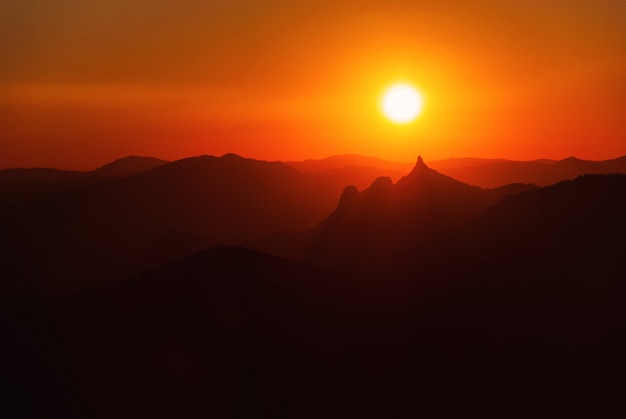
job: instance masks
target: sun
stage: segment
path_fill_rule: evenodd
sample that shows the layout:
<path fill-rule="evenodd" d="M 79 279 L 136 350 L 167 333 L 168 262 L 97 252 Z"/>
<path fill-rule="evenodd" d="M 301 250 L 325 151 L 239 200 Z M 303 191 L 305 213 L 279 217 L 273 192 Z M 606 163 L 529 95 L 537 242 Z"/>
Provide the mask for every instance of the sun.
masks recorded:
<path fill-rule="evenodd" d="M 387 118 L 396 123 L 401 124 L 406 124 L 411 122 L 419 116 L 423 108 L 423 99 L 419 92 L 413 87 L 407 84 L 398 84 L 389 88 L 384 94 L 382 102 L 382 109 Z"/>

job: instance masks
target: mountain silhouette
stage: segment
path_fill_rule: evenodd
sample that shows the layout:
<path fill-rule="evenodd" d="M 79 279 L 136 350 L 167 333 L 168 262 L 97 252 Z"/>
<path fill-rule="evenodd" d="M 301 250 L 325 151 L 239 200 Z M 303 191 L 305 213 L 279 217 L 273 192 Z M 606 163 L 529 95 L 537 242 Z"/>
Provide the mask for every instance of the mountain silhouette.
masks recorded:
<path fill-rule="evenodd" d="M 450 405 L 447 398 L 451 392 L 464 395 L 457 398 L 457 406 L 470 406 L 484 394 L 492 394 L 487 403 L 515 406 L 521 417 L 548 415 L 552 412 L 577 411 L 583 416 L 619 417 L 625 412 L 613 383 L 623 371 L 621 364 L 623 345 L 617 343 L 626 317 L 626 311 L 617 296 L 626 293 L 626 269 L 622 261 L 624 246 L 622 238 L 626 232 L 626 200 L 621 198 L 626 190 L 626 175 L 587 175 L 570 181 L 506 197 L 453 234 L 435 242 L 409 249 L 380 272 L 394 272 L 397 277 L 405 276 L 405 293 L 415 295 L 414 316 L 425 321 L 415 336 L 414 346 L 421 348 L 421 356 L 432 361 L 428 367 L 419 366 L 406 374 L 420 374 L 430 381 L 432 402 Z M 455 376 L 454 384 L 444 377 Z"/>
<path fill-rule="evenodd" d="M 530 183 L 542 186 L 547 186 L 565 180 L 570 180 L 585 174 L 606 174 L 619 173 L 626 174 L 626 156 L 615 159 L 600 161 L 583 160 L 571 157 L 558 161 L 552 160 L 514 161 L 498 159 L 453 159 L 430 162 L 431 167 L 443 173 L 465 182 L 487 188 L 492 188 L 511 183 Z"/>
<path fill-rule="evenodd" d="M 435 160 L 427 162 L 429 167 L 441 173 L 468 184 L 490 189 L 516 183 L 546 186 L 565 180 L 570 180 L 585 174 L 604 174 L 619 173 L 626 174 L 626 156 L 614 159 L 599 161 L 586 160 L 570 157 L 559 161 L 547 159 L 542 159 L 527 161 L 517 161 L 502 159 L 461 158 L 452 158 L 444 160 Z M 326 171 L 360 171 L 372 173 L 377 177 L 390 177 L 395 182 L 412 168 L 411 163 L 394 162 L 372 157 L 351 154 L 328 157 L 324 159 L 287 162 L 291 166 L 301 171 L 309 173 L 318 173 Z M 359 190 L 370 185 L 353 181 L 348 183 L 355 185 Z"/>
<path fill-rule="evenodd" d="M 156 168 L 168 163 L 167 161 L 151 157 L 127 156 L 105 165 L 93 171 L 86 173 L 95 176 L 106 176 L 121 177 L 128 176 Z"/>
<path fill-rule="evenodd" d="M 312 159 L 301 161 L 290 161 L 285 163 L 301 171 L 307 173 L 313 173 L 346 168 L 348 167 L 361 168 L 374 168 L 379 170 L 386 171 L 396 174 L 398 173 L 403 174 L 411 170 L 414 164 L 408 163 L 391 161 L 369 156 L 365 156 L 356 154 L 346 154 L 333 156 L 321 159 Z"/>
<path fill-rule="evenodd" d="M 622 417 L 625 411 L 620 387 L 615 385 L 622 376 L 625 277 L 624 252 L 626 175 L 589 175 L 548 187 L 532 189 L 504 197 L 444 237 L 436 234 L 431 241 L 413 243 L 383 262 L 365 257 L 352 267 L 328 268 L 283 259 L 240 247 L 217 247 L 117 282 L 50 298 L 1 301 L 0 317 L 13 342 L 25 355 L 11 358 L 22 373 L 19 390 L 13 386 L 10 394 L 27 394 L 35 400 L 49 400 L 50 393 L 57 396 L 49 411 L 81 417 L 190 417 L 355 417 L 459 417 L 469 412 L 476 417 L 501 418 L 509 411 L 520 417 L 552 417 L 565 413 L 581 417 Z M 455 195 L 460 191 L 473 198 L 475 189 L 455 182 L 419 164 L 405 179 L 400 194 L 435 185 Z M 386 212 L 386 206 L 371 207 L 368 201 L 387 202 L 399 186 L 380 179 L 364 197 L 354 188 L 346 188 L 340 208 L 349 212 L 363 206 Z M 31 366 L 36 358 L 42 366 Z"/>
<path fill-rule="evenodd" d="M 43 168 L 25 169 L 10 169 L 0 170 L 0 205 L 18 205 L 30 202 L 60 193 L 65 193 L 73 190 L 77 190 L 108 181 L 110 177 L 123 177 L 142 172 L 159 166 L 168 162 L 162 160 L 149 157 L 128 156 L 105 165 L 93 171 L 82 172 Z"/>
<path fill-rule="evenodd" d="M 0 170 L 0 184 L 13 183 L 40 182 L 54 183 L 59 182 L 63 182 L 77 177 L 81 175 L 82 172 L 62 170 L 49 168 L 35 168 L 31 169 L 21 168 L 15 168 L 13 169 L 6 169 Z"/>
<path fill-rule="evenodd" d="M 22 168 L 6 169 L 0 170 L 0 184 L 9 183 L 22 183 L 33 182 L 56 183 L 64 182 L 81 177 L 90 176 L 101 176 L 124 177 L 151 169 L 167 163 L 167 161 L 150 157 L 128 156 L 104 165 L 97 169 L 90 171 L 74 171 L 46 168 Z"/>
<path fill-rule="evenodd" d="M 425 242 L 464 223 L 506 195 L 534 188 L 533 185 L 512 185 L 492 190 L 486 190 L 460 182 L 430 169 L 420 156 L 411 172 L 394 184 L 390 178 L 380 177 L 361 193 L 353 186 L 345 188 L 335 212 L 313 230 L 296 238 L 283 236 L 274 241 L 258 245 L 261 249 L 298 259 L 303 258 L 318 262 L 333 263 L 355 262 L 363 258 L 387 256 L 415 242 Z"/>
<path fill-rule="evenodd" d="M 18 331 L 17 340 L 33 358 L 41 356 L 46 359 L 45 369 L 52 377 L 51 381 L 39 384 L 44 375 L 41 371 L 19 365 L 27 375 L 24 391 L 41 398 L 55 388 L 61 390 L 60 401 L 68 406 L 48 406 L 64 413 L 71 411 L 77 417 L 176 417 L 182 414 L 187 418 L 216 417 L 274 417 L 281 412 L 292 417 L 308 414 L 300 408 L 302 402 L 315 403 L 314 391 L 330 368 L 324 366 L 322 371 L 314 363 L 317 346 L 345 340 L 340 332 L 327 333 L 321 325 L 339 322 L 330 305 L 318 306 L 321 299 L 333 303 L 332 276 L 321 270 L 241 248 L 219 247 L 192 255 L 174 263 L 126 280 L 62 296 L 19 304 L 2 304 L 0 312 L 11 328 Z M 332 303 L 336 313 L 341 313 L 340 304 Z M 306 358 L 313 362 L 308 367 L 302 363 Z"/>
<path fill-rule="evenodd" d="M 283 163 L 259 161 L 228 154 L 221 157 L 204 156 L 180 160 L 129 176 L 114 178 L 90 177 L 100 181 L 77 188 L 71 188 L 17 205 L 8 206 L 0 210 L 0 228 L 3 232 L 0 242 L 4 274 L 7 279 L 4 288 L 15 286 L 27 293 L 36 290 L 43 292 L 86 286 L 101 280 L 128 275 L 171 261 L 212 245 L 240 243 L 275 233 L 292 233 L 310 228 L 330 213 L 343 186 L 339 181 L 301 173 Z"/>
<path fill-rule="evenodd" d="M 227 156 L 184 159 L 136 174 L 60 193 L 33 203 L 2 209 L 0 331 L 7 341 L 0 353 L 8 366 L 0 376 L 3 387 L 1 413 L 7 417 L 49 416 L 118 418 L 131 417 L 300 417 L 304 418 L 459 417 L 623 417 L 626 412 L 619 383 L 623 373 L 626 268 L 623 258 L 626 229 L 626 175 L 587 175 L 546 187 L 519 184 L 488 190 L 462 183 L 429 168 L 420 157 L 412 171 L 397 182 L 381 177 L 360 193 L 356 187 L 346 186 L 337 206 L 338 189 L 284 164 Z M 300 262 L 237 246 L 210 247 L 217 240 L 250 240 L 268 234 L 315 225 L 315 211 L 332 214 L 302 235 L 282 234 L 283 245 L 293 248 L 306 243 Z"/>

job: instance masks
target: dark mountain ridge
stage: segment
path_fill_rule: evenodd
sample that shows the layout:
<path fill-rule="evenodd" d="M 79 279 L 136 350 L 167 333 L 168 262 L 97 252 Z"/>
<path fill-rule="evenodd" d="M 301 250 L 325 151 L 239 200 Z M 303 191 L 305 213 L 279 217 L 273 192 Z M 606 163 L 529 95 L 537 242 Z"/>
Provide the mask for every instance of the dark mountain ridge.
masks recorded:
<path fill-rule="evenodd" d="M 626 174 L 626 156 L 614 159 L 599 161 L 583 160 L 573 157 L 566 158 L 559 161 L 551 160 L 515 161 L 496 159 L 492 160 L 482 159 L 453 159 L 429 162 L 434 169 L 467 183 L 478 185 L 491 188 L 512 183 L 531 183 L 541 186 L 547 186 L 565 180 L 570 180 L 585 174 L 606 174 L 619 173 Z"/>
<path fill-rule="evenodd" d="M 67 287 L 79 287 L 82 282 L 98 281 L 139 272 L 216 244 L 235 244 L 279 232 L 296 232 L 313 226 L 330 212 L 343 184 L 303 174 L 282 163 L 258 161 L 230 154 L 221 157 L 203 156 L 180 160 L 129 176 L 113 178 L 69 189 L 21 204 L 7 206 L 0 209 L 0 229 L 3 233 L 0 241 L 4 270 L 9 283 L 27 290 L 32 287 L 44 289 L 57 282 L 64 282 Z"/>
<path fill-rule="evenodd" d="M 4 169 L 0 170 L 0 183 L 16 183 L 35 182 L 56 183 L 66 181 L 80 177 L 89 176 L 103 176 L 120 177 L 127 176 L 161 166 L 168 163 L 167 161 L 151 157 L 133 156 L 127 156 L 114 161 L 94 170 L 88 171 L 76 171 L 47 168 L 18 168 Z"/>
<path fill-rule="evenodd" d="M 512 185 L 492 190 L 486 190 L 460 182 L 429 168 L 420 156 L 413 170 L 394 184 L 389 178 L 382 177 L 373 182 L 370 187 L 360 192 L 353 186 L 345 188 L 335 211 L 314 229 L 298 236 L 276 237 L 257 244 L 258 248 L 287 257 L 331 264 L 356 262 L 367 257 L 387 257 L 414 242 L 428 242 L 437 235 L 457 228 L 506 195 L 534 188 L 534 185 Z"/>
<path fill-rule="evenodd" d="M 257 162 L 231 155 L 188 159 L 79 191 L 73 191 L 2 216 L 2 266 L 26 269 L 1 278 L 5 287 L 10 279 L 20 282 L 30 292 L 38 286 L 57 295 L 43 298 L 1 298 L 0 330 L 9 342 L 0 348 L 8 366 L 0 377 L 5 388 L 0 409 L 6 417 L 43 416 L 122 418 L 151 417 L 222 418 L 268 417 L 409 418 L 420 417 L 624 417 L 626 408 L 619 383 L 623 374 L 626 268 L 623 260 L 626 232 L 626 175 L 589 175 L 543 188 L 516 185 L 500 190 L 485 190 L 462 183 L 429 169 L 420 158 L 412 172 L 396 183 L 382 177 L 364 191 L 346 187 L 335 213 L 308 233 L 319 234 L 315 254 L 351 261 L 332 268 L 277 257 L 240 247 L 217 247 L 204 251 L 168 237 L 164 242 L 177 251 L 157 258 L 163 266 L 137 265 L 116 282 L 98 284 L 90 270 L 106 277 L 119 262 L 136 261 L 135 247 L 148 237 L 149 245 L 167 229 L 216 228 L 204 216 L 229 211 L 218 225 L 243 227 L 254 214 L 277 214 L 260 198 L 274 196 L 292 212 L 314 204 L 310 177 L 280 163 Z M 290 220 L 269 218 L 260 218 L 268 232 Z M 385 258 L 372 257 L 371 244 L 385 252 L 390 242 L 395 250 Z M 58 273 L 78 264 L 74 284 Z"/>
<path fill-rule="evenodd" d="M 92 171 L 84 172 L 42 168 L 26 169 L 10 169 L 0 170 L 0 205 L 20 205 L 36 201 L 57 194 L 81 189 L 103 183 L 115 178 L 128 176 L 155 168 L 167 163 L 166 161 L 149 157 L 128 156 L 117 160 Z"/>
<path fill-rule="evenodd" d="M 456 158 L 429 161 L 428 166 L 441 173 L 468 184 L 475 185 L 485 188 L 497 188 L 511 183 L 534 184 L 544 187 L 565 180 L 569 180 L 585 174 L 604 174 L 619 173 L 626 174 L 626 156 L 617 158 L 599 161 L 585 160 L 574 157 L 570 157 L 560 160 L 541 159 L 525 161 L 518 161 L 502 159 Z M 372 157 L 351 154 L 334 156 L 322 159 L 286 163 L 304 172 L 319 173 L 325 171 L 350 170 L 357 171 L 368 171 L 378 174 L 374 177 L 389 176 L 395 181 L 412 168 L 411 163 L 394 162 Z M 368 185 L 357 185 L 360 189 Z"/>
<path fill-rule="evenodd" d="M 412 169 L 412 164 L 408 163 L 391 161 L 386 160 L 375 157 L 366 156 L 355 154 L 347 154 L 345 155 L 336 155 L 321 159 L 311 159 L 300 161 L 290 161 L 285 163 L 301 171 L 307 173 L 312 173 L 349 167 L 366 168 L 375 168 L 403 174 Z"/>
<path fill-rule="evenodd" d="M 95 170 L 85 173 L 85 175 L 121 177 L 128 176 L 142 172 L 162 166 L 168 163 L 168 161 L 151 157 L 135 156 L 126 156 L 128 157 L 121 158 L 105 165 Z"/>
<path fill-rule="evenodd" d="M 458 417 L 468 413 L 485 418 L 569 416 L 619 418 L 626 412 L 618 382 L 624 371 L 622 365 L 626 266 L 623 262 L 626 201 L 621 198 L 626 190 L 626 175 L 592 175 L 506 197 L 451 234 L 405 249 L 383 265 L 364 257 L 355 268 L 330 269 L 286 260 L 244 248 L 218 247 L 123 281 L 44 300 L 12 301 L 1 304 L 5 324 L 22 351 L 16 368 L 33 376 L 8 393 L 24 392 L 28 401 L 46 400 L 46 394 L 59 394 L 46 412 L 58 411 L 72 417 L 177 417 L 182 411 L 186 417 L 355 417 Z M 349 187 L 345 195 L 347 209 L 358 191 Z M 40 370 L 20 366 L 35 359 L 44 364 Z M 378 187 L 387 192 L 388 182 L 380 180 Z"/>

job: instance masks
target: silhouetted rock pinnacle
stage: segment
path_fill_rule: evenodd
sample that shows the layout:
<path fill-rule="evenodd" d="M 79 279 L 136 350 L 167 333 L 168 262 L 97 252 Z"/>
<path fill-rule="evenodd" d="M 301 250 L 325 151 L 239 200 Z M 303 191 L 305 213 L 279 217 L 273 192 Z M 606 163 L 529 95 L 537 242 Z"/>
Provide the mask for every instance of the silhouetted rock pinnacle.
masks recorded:
<path fill-rule="evenodd" d="M 350 211 L 354 209 L 358 205 L 360 196 L 359 192 L 355 186 L 350 185 L 350 186 L 345 187 L 340 198 L 339 204 L 337 210 L 341 212 L 344 211 Z"/>
<path fill-rule="evenodd" d="M 419 155 L 414 167 L 410 173 L 398 182 L 402 184 L 404 180 L 410 179 L 414 180 L 424 178 L 424 176 L 433 176 L 440 178 L 445 176 L 434 170 L 428 167 L 424 162 L 423 158 Z"/>

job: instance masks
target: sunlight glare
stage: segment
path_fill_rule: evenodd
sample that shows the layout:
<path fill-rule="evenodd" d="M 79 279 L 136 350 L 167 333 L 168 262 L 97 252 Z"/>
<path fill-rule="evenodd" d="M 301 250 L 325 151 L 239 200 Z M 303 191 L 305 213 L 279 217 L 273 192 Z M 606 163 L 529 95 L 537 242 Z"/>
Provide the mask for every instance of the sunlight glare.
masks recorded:
<path fill-rule="evenodd" d="M 406 84 L 395 85 L 385 92 L 382 104 L 383 111 L 387 118 L 396 123 L 401 124 L 406 124 L 416 119 L 422 111 L 423 105 L 423 100 L 419 92 L 411 86 Z"/>

